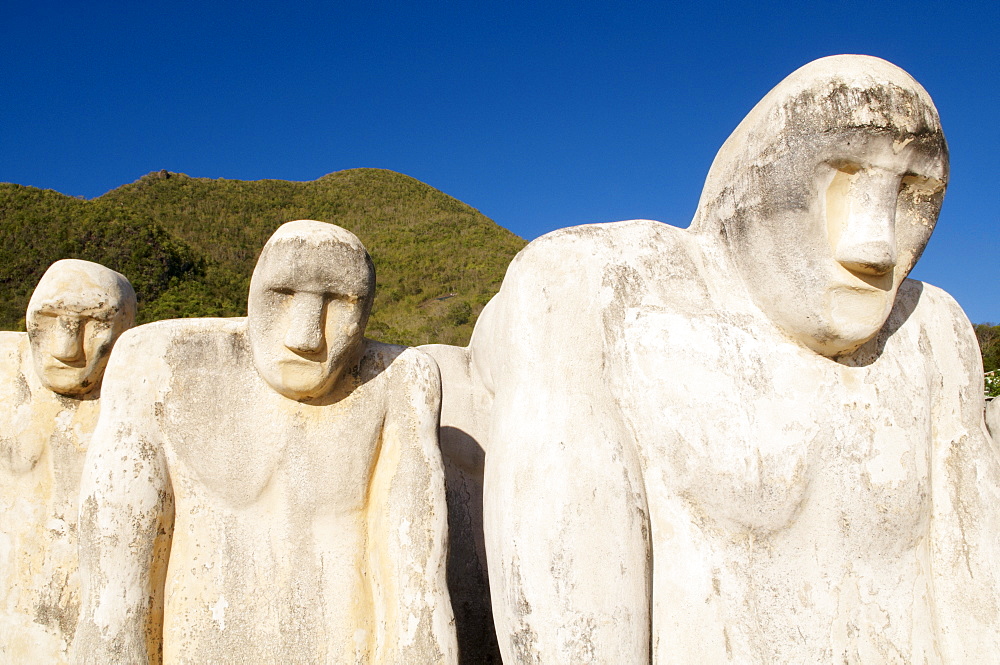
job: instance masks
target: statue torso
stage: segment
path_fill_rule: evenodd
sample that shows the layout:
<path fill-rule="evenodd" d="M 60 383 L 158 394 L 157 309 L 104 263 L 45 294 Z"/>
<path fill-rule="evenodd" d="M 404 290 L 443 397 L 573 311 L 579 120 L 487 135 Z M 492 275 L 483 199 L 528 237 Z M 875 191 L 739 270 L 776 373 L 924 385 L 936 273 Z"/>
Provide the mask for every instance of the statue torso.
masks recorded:
<path fill-rule="evenodd" d="M 185 354 L 183 363 L 167 358 L 174 371 L 162 401 L 154 406 L 175 495 L 175 521 L 166 588 L 165 662 L 203 662 L 236 651 L 249 661 L 365 662 L 372 640 L 372 599 L 368 577 L 366 496 L 379 448 L 384 409 L 382 388 L 384 363 L 368 362 L 366 376 L 355 382 L 354 390 L 333 403 L 320 406 L 299 403 L 281 396 L 259 379 L 242 338 L 232 335 L 206 335 L 185 340 L 175 351 Z"/>
<path fill-rule="evenodd" d="M 35 375 L 25 333 L 0 333 L 0 467 L 0 661 L 66 663 L 68 645 L 72 641 L 79 611 L 77 536 L 77 508 L 81 473 L 87 446 L 99 414 L 99 400 L 92 397 L 83 400 L 60 396 L 44 387 Z"/>
<path fill-rule="evenodd" d="M 930 512 L 931 380 L 918 348 L 920 327 L 906 305 L 890 317 L 882 351 L 862 366 L 848 366 L 818 355 L 783 337 L 757 312 L 703 285 L 705 258 L 696 256 L 678 280 L 632 282 L 642 290 L 641 298 L 627 297 L 607 340 L 615 396 L 641 457 L 650 515 L 653 553 L 653 641 L 655 662 L 688 662 L 693 658 L 738 662 L 936 662 L 926 566 Z M 900 300 L 919 300 L 919 287 L 901 289 Z"/>

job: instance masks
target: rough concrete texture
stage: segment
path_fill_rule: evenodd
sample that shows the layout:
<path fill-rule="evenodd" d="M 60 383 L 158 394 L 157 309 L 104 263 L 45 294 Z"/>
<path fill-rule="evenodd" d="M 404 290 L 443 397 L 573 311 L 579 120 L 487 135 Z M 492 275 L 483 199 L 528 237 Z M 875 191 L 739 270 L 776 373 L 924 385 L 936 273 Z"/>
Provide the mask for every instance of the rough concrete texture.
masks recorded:
<path fill-rule="evenodd" d="M 79 612 L 79 593 L 76 521 L 79 483 L 86 450 L 99 413 L 101 377 L 116 338 L 135 321 L 135 295 L 125 277 L 98 264 L 76 260 L 55 262 L 41 279 L 30 300 L 26 318 L 28 333 L 0 332 L 0 506 L 0 663 L 66 663 Z"/>
<path fill-rule="evenodd" d="M 1000 463 L 983 423 L 982 368 L 972 327 L 954 300 L 933 286 L 906 279 L 936 223 L 948 176 L 947 149 L 936 111 L 926 92 L 902 70 L 876 58 L 838 55 L 805 66 L 769 92 L 728 139 L 712 165 L 694 222 L 688 231 L 645 220 L 562 229 L 530 243 L 513 261 L 500 291 L 478 321 L 468 351 L 468 388 L 445 393 L 445 404 L 473 404 L 484 460 L 484 524 L 493 607 L 504 663 L 988 663 L 1000 652 L 1000 595 L 995 562 L 1000 560 Z"/>
<path fill-rule="evenodd" d="M 87 460 L 81 491 L 81 575 L 83 608 L 73 652 L 74 662 L 257 663 L 453 663 L 457 661 L 453 616 L 446 588 L 447 521 L 443 470 L 436 436 L 440 403 L 440 378 L 434 361 L 417 350 L 377 343 L 362 338 L 374 291 L 374 274 L 368 254 L 354 236 L 327 223 L 302 221 L 285 224 L 265 246 L 251 282 L 248 318 L 164 321 L 137 328 L 122 337 L 105 378 L 104 407 Z"/>

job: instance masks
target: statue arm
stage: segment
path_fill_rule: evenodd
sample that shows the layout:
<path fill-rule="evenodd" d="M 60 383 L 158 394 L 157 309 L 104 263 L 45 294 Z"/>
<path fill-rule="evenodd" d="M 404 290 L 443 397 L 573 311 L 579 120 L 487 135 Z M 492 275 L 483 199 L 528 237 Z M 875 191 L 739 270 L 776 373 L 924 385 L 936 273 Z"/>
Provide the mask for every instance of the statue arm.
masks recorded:
<path fill-rule="evenodd" d="M 943 306 L 951 310 L 946 316 L 938 316 L 927 326 L 941 331 L 942 342 L 934 346 L 934 361 L 939 369 L 938 386 L 933 405 L 931 562 L 934 599 L 941 651 L 946 663 L 992 662 L 1000 651 L 1000 580 L 997 565 L 1000 560 L 1000 455 L 984 426 L 982 362 L 972 327 L 958 305 L 945 294 L 938 291 Z"/>
<path fill-rule="evenodd" d="M 394 362 L 379 455 L 369 492 L 369 542 L 373 543 L 370 564 L 373 570 L 376 631 L 376 662 L 457 664 L 457 648 L 453 614 L 446 582 L 447 518 L 443 467 L 438 439 L 441 386 L 437 367 L 429 356 L 415 349 L 408 349 Z"/>
<path fill-rule="evenodd" d="M 535 241 L 512 263 L 500 292 L 491 304 L 490 318 L 477 324 L 472 352 L 491 378 L 495 389 L 484 483 L 484 522 L 493 610 L 504 662 L 601 663 L 642 663 L 650 661 L 650 554 L 646 500 L 636 453 L 607 385 L 603 311 L 598 304 L 602 288 L 602 270 L 593 257 L 597 251 L 585 236 L 560 235 Z"/>
<path fill-rule="evenodd" d="M 106 372 L 102 392 L 102 412 L 90 444 L 81 481 L 79 531 L 81 614 L 72 651 L 74 664 L 137 663 L 159 663 L 162 639 L 163 581 L 172 530 L 173 504 L 167 468 L 155 429 L 154 401 L 146 393 L 149 385 L 157 383 L 148 375 L 135 375 L 135 369 L 149 367 L 133 352 L 138 350 L 129 337 L 121 337 Z"/>

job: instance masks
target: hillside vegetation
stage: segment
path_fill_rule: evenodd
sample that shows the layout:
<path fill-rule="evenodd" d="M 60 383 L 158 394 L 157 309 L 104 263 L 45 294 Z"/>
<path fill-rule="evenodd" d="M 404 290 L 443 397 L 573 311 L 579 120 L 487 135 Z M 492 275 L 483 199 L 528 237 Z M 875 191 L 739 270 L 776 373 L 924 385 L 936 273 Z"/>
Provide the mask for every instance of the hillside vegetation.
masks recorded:
<path fill-rule="evenodd" d="M 380 169 L 356 169 L 330 174 L 312 182 L 258 181 L 194 178 L 164 171 L 153 173 L 92 200 L 76 199 L 53 191 L 0 183 L 0 329 L 24 330 L 24 311 L 33 288 L 48 265 L 61 258 L 79 258 L 99 262 L 128 276 L 139 297 L 139 322 L 178 317 L 245 315 L 249 278 L 263 243 L 281 223 L 296 219 L 314 219 L 335 223 L 355 233 L 370 251 L 376 267 L 378 286 L 368 337 L 401 344 L 444 343 L 466 345 L 478 312 L 498 289 L 509 261 L 526 243 L 469 206 L 408 176 Z"/>
<path fill-rule="evenodd" d="M 994 325 L 990 323 L 974 324 L 975 331 L 982 352 L 984 369 L 987 374 L 985 378 L 985 387 L 987 396 L 1000 397 L 1000 372 L 996 371 L 1000 369 L 1000 325 Z"/>
<path fill-rule="evenodd" d="M 988 372 L 1000 369 L 1000 325 L 994 325 L 990 323 L 975 324 L 974 327 L 980 346 L 983 357 L 984 371 Z"/>

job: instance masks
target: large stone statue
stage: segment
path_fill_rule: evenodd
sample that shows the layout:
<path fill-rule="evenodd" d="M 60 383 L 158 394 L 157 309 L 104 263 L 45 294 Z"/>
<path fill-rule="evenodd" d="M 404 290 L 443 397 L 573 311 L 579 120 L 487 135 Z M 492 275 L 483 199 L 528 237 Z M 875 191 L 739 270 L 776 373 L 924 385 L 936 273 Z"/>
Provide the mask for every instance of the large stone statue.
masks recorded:
<path fill-rule="evenodd" d="M 77 509 L 79 484 L 86 450 L 98 416 L 101 378 L 117 337 L 134 323 L 136 297 L 126 277 L 92 262 L 68 259 L 55 262 L 41 278 L 29 302 L 26 319 L 28 333 L 0 332 L 0 663 L 65 663 L 76 626 L 80 604 L 77 557 Z"/>
<path fill-rule="evenodd" d="M 103 412 L 92 442 L 81 489 L 81 572 L 83 608 L 73 654 L 77 663 L 141 662 L 192 663 L 454 663 L 457 659 L 452 612 L 445 583 L 446 517 L 443 475 L 436 434 L 440 397 L 439 373 L 432 359 L 416 350 L 369 341 L 362 337 L 374 296 L 375 278 L 371 260 L 358 238 L 337 226 L 313 221 L 284 224 L 266 244 L 252 277 L 247 318 L 165 321 L 139 327 L 123 337 L 107 372 Z"/>
<path fill-rule="evenodd" d="M 460 402 L 484 405 L 466 433 L 486 448 L 484 518 L 493 608 L 505 663 L 987 663 L 1000 655 L 1000 464 L 983 425 L 982 369 L 972 328 L 956 302 L 939 289 L 906 278 L 935 226 L 948 176 L 947 149 L 937 113 L 928 94 L 906 72 L 873 57 L 841 56 L 815 61 L 792 74 L 757 105 L 722 147 L 710 170 L 695 220 L 688 231 L 646 220 L 559 230 L 533 242 L 513 261 L 500 291 L 481 316 L 460 372 L 442 374 Z"/>

